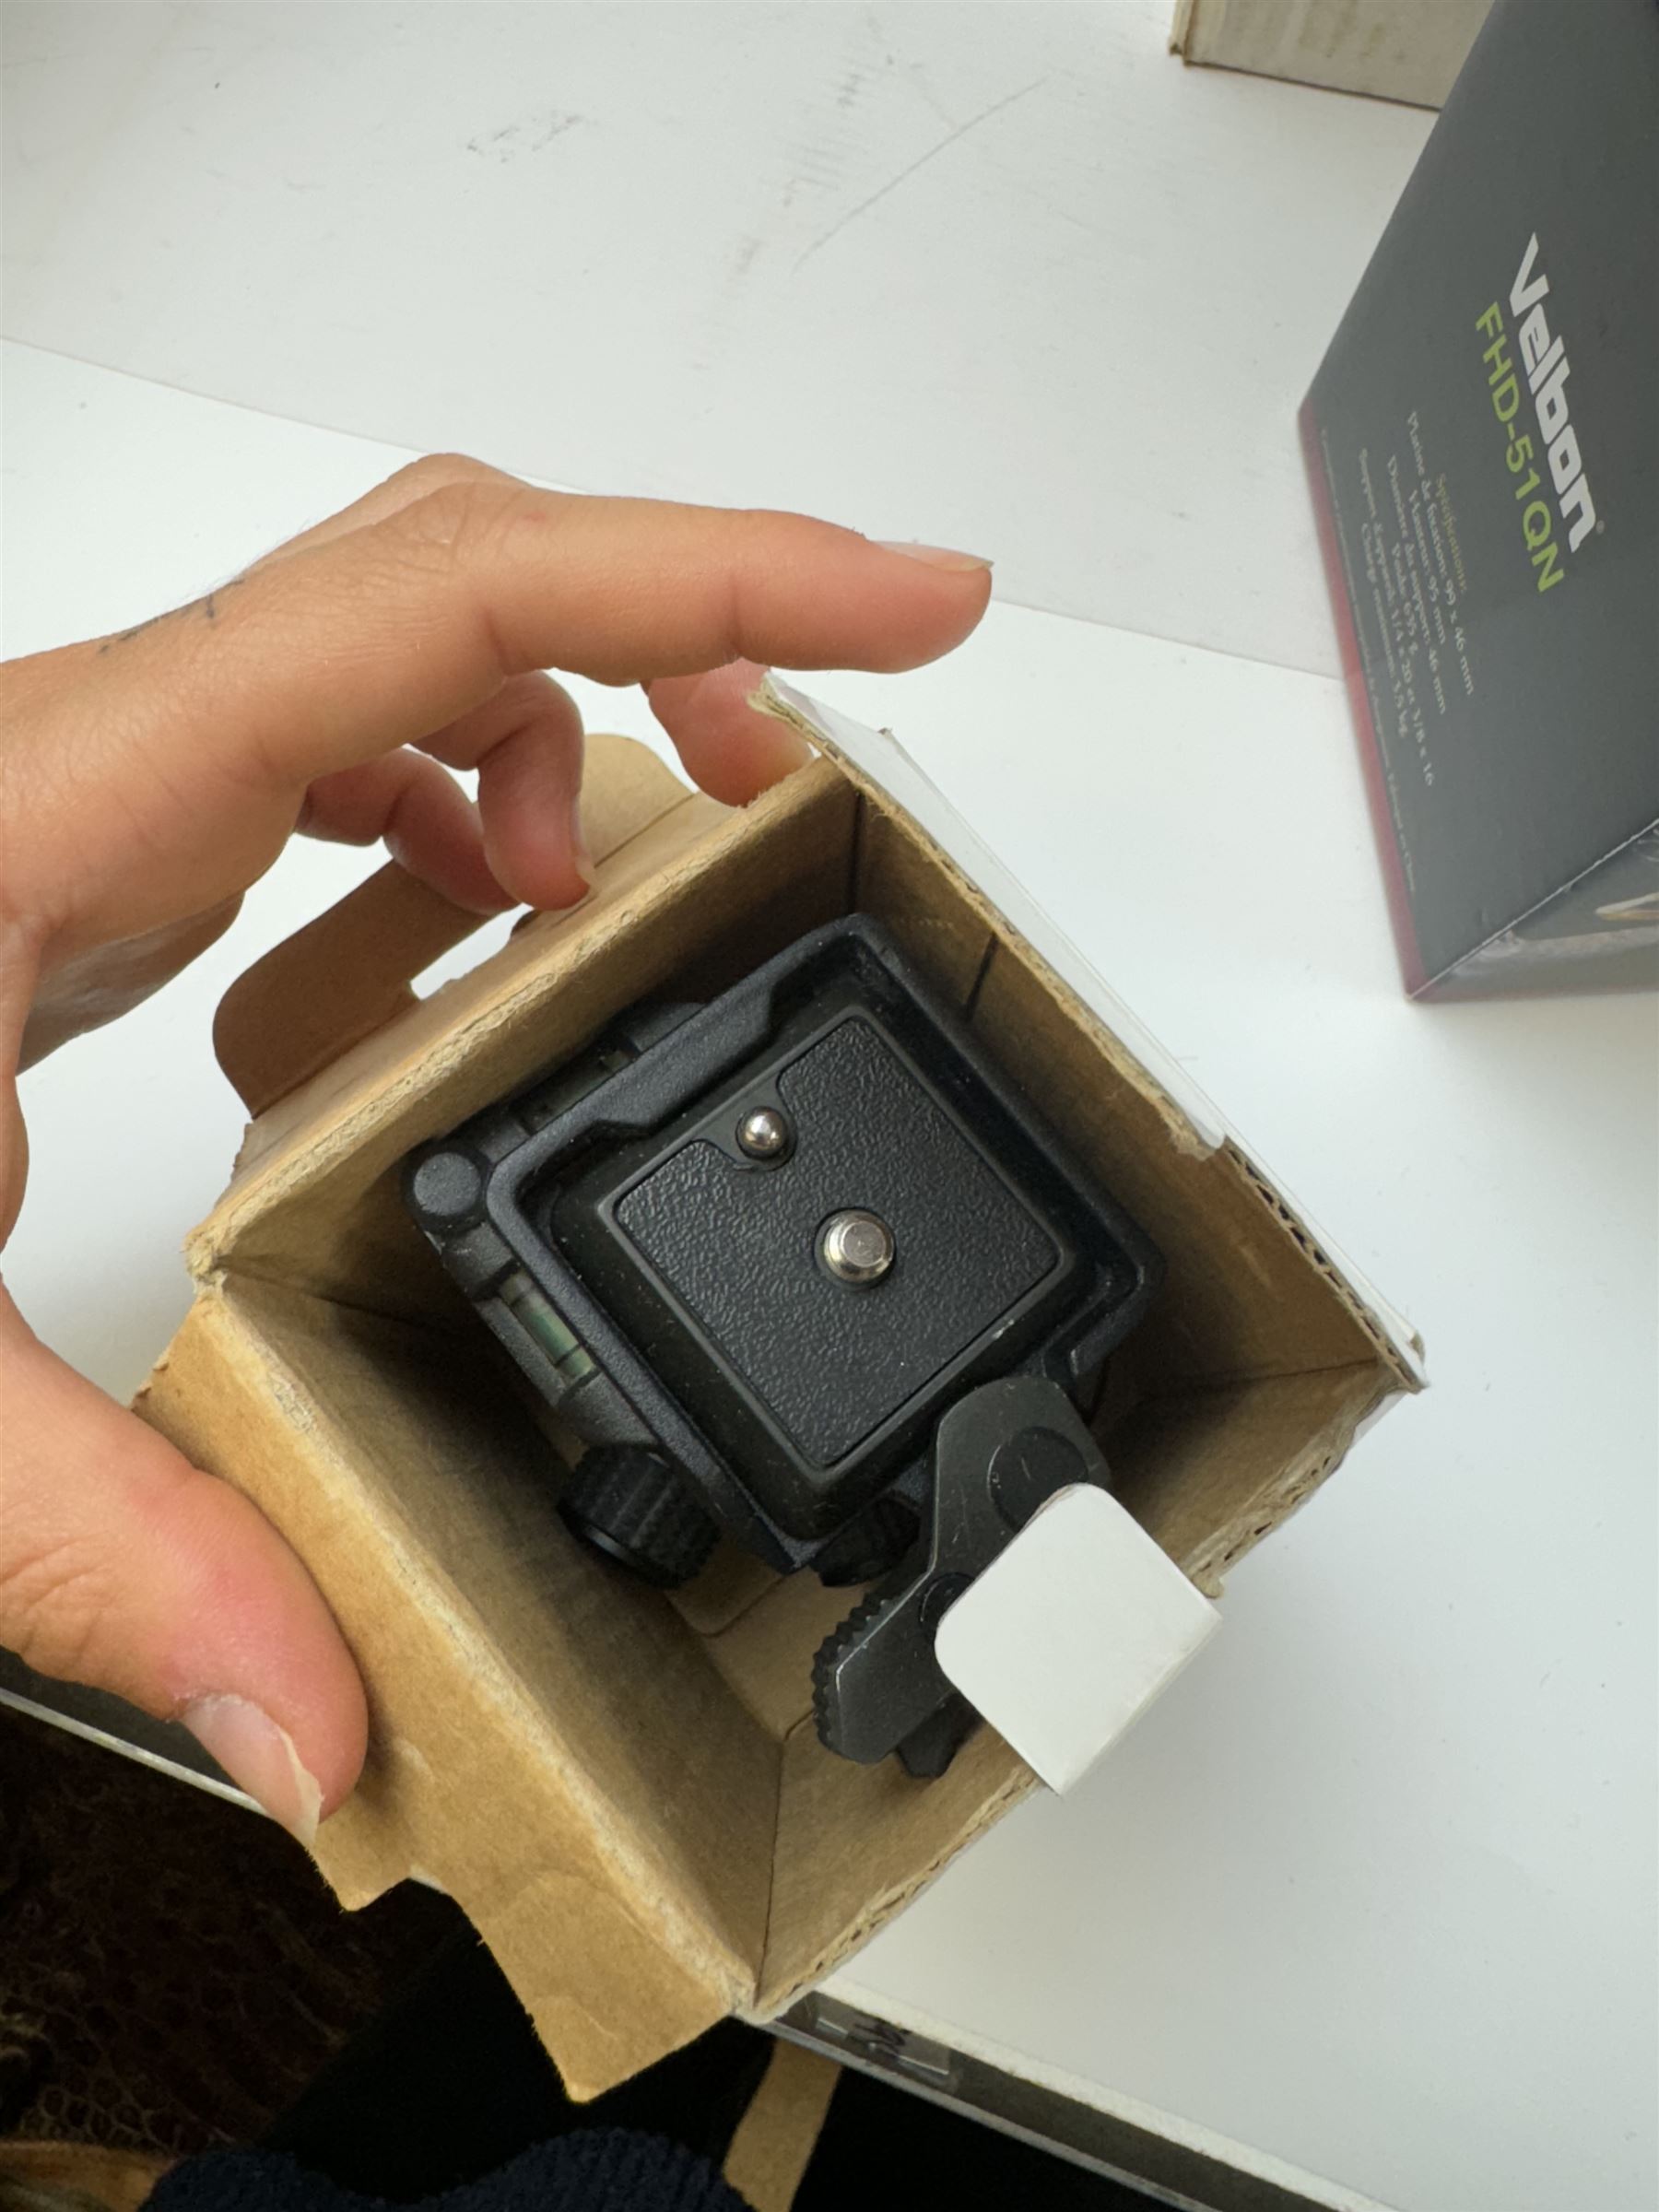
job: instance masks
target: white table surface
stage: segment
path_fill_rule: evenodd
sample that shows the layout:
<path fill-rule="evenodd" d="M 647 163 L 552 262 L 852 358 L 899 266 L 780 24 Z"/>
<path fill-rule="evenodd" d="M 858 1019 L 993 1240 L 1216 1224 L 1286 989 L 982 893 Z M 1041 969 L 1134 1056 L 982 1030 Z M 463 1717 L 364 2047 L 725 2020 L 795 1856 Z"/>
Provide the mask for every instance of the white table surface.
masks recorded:
<path fill-rule="evenodd" d="M 500 465 L 577 488 L 802 507 L 879 535 L 973 546 L 989 526 L 1009 599 L 1329 673 L 1336 667 L 1291 417 L 1431 121 L 1421 112 L 1181 66 L 1165 51 L 1173 0 L 1104 5 L 707 6 L 46 5 L 7 7 L 4 334 L 194 391 L 413 446 L 486 449 Z"/>
<path fill-rule="evenodd" d="M 113 625 L 191 595 L 406 457 L 316 420 L 453 446 L 571 481 L 820 505 L 868 528 L 981 544 L 1016 593 L 1098 620 L 1001 605 L 961 655 L 915 677 L 814 678 L 833 704 L 888 724 L 1292 1191 L 1424 1331 L 1433 1389 L 1384 1420 L 1314 1503 L 1233 1575 L 1218 1641 L 1074 1797 L 1036 1802 L 996 1830 L 836 1979 L 836 1993 L 1208 2145 L 1416 2212 L 1647 2212 L 1655 2201 L 1655 1474 L 1659 1469 L 1659 1018 L 1639 996 L 1418 1009 L 1401 998 L 1287 421 L 1426 120 L 1330 96 L 1163 70 L 1160 7 L 1030 9 L 886 8 L 735 11 L 620 9 L 80 8 L 18 9 L 6 28 L 8 194 L 6 329 L 102 356 L 97 369 L 15 344 L 4 351 L 4 643 L 13 653 Z M 26 1077 L 34 1171 L 6 1277 L 41 1332 L 114 1391 L 133 1387 L 185 1305 L 177 1240 L 221 1185 L 241 1118 L 208 1050 L 208 1012 L 231 975 L 370 865 L 365 856 L 300 846 L 256 888 L 235 932 L 150 1006 Z M 696 171 L 707 254 L 737 253 L 745 163 L 696 160 L 713 53 L 745 92 L 757 164 L 851 110 L 817 220 L 825 228 L 900 167 L 921 85 L 954 116 L 1033 79 L 1064 45 L 1056 80 L 1088 111 L 1087 159 L 1031 94 L 950 149 L 973 169 L 972 255 L 899 184 L 811 261 L 853 324 L 836 368 L 883 423 L 871 453 L 826 413 L 817 340 L 783 312 L 689 331 L 659 408 L 565 359 L 572 299 L 614 353 L 650 343 L 684 218 L 664 169 Z M 463 169 L 438 120 L 539 112 L 540 87 L 491 110 L 475 76 L 529 41 L 586 77 L 563 105 L 619 119 L 604 165 L 550 199 L 559 300 L 514 301 L 510 267 L 468 265 L 444 177 Z M 1094 226 L 1053 283 L 1074 305 L 1036 347 L 981 316 L 982 357 L 928 383 L 943 291 L 998 297 L 1023 264 L 1053 261 L 1043 196 Z M 221 123 L 185 63 L 199 45 L 243 88 L 234 185 L 194 206 L 182 185 Z M 373 55 L 365 14 L 393 27 L 397 99 L 362 112 L 343 168 L 329 86 Z M 1174 363 L 1212 344 L 1219 407 L 1198 455 Z M 458 12 L 488 28 L 441 100 L 430 50 Z M 530 223 L 482 154 L 472 221 Z M 750 219 L 760 264 L 797 235 L 777 194 Z M 591 721 L 648 733 L 633 698 L 584 687 Z M 1128 436 L 1107 439 L 1082 397 L 1147 402 Z M 431 223 L 421 255 L 394 232 L 400 178 Z M 349 264 L 362 286 L 350 340 L 327 321 Z M 773 383 L 806 377 L 814 418 L 763 404 Z M 138 381 L 136 368 L 260 405 L 271 415 Z M 393 277 L 420 291 L 432 345 L 402 322 Z M 616 241 L 656 276 L 622 284 Z M 628 46 L 629 100 L 606 83 Z"/>

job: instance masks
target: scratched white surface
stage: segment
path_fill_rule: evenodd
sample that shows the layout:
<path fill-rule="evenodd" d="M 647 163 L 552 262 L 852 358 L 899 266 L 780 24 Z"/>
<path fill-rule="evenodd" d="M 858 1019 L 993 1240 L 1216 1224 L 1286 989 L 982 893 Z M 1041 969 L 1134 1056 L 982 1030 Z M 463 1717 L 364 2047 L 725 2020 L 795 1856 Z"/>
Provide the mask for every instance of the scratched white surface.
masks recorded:
<path fill-rule="evenodd" d="M 1293 435 L 1293 414 L 1431 121 L 1420 112 L 1182 65 L 1166 53 L 1172 0 L 1007 6 L 56 5 L 6 10 L 4 334 L 189 390 L 416 447 L 454 446 L 572 487 L 808 508 L 882 536 L 924 536 L 994 554 L 1004 598 L 1314 672 L 1336 666 Z"/>
<path fill-rule="evenodd" d="M 963 652 L 914 677 L 810 679 L 846 712 L 899 727 L 924 769 L 1312 1211 L 1424 1330 L 1433 1388 L 1382 1422 L 1319 1497 L 1230 1579 L 1217 1642 L 1070 1798 L 1030 1804 L 970 1853 L 834 1981 L 835 1991 L 1202 2145 L 1323 2177 L 1322 2202 L 1376 2198 L 1415 2212 L 1651 2212 L 1654 2203 L 1655 1543 L 1659 1018 L 1651 997 L 1424 1009 L 1400 997 L 1341 689 L 1335 681 L 1001 606 Z M 31 650 L 183 600 L 396 466 L 404 453 L 9 347 L 0 349 L 6 524 L 0 597 L 7 651 Z M 112 1389 L 130 1391 L 184 1308 L 178 1237 L 218 1192 L 241 1119 L 207 1041 L 212 1005 L 239 969 L 373 864 L 365 856 L 298 844 L 256 888 L 230 936 L 136 1016 L 65 1051 L 23 1079 L 34 1162 L 6 1279 L 41 1332 Z M 636 695 L 579 687 L 593 722 L 648 732 Z"/>

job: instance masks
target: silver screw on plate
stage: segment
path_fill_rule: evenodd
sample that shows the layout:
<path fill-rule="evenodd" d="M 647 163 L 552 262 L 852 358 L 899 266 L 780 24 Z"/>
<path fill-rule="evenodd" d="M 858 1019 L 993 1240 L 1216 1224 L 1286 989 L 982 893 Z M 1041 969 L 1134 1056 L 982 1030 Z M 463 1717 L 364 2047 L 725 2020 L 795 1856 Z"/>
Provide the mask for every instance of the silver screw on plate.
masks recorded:
<path fill-rule="evenodd" d="M 787 1150 L 791 1141 L 790 1126 L 783 1114 L 771 1107 L 753 1109 L 744 1115 L 737 1126 L 736 1138 L 740 1150 L 752 1159 L 762 1160 L 776 1159 Z"/>
<path fill-rule="evenodd" d="M 890 1228 L 876 1215 L 862 1209 L 844 1209 L 830 1217 L 820 1232 L 818 1249 L 824 1265 L 835 1278 L 857 1287 L 866 1287 L 881 1279 L 889 1270 L 896 1255 L 896 1242 Z"/>

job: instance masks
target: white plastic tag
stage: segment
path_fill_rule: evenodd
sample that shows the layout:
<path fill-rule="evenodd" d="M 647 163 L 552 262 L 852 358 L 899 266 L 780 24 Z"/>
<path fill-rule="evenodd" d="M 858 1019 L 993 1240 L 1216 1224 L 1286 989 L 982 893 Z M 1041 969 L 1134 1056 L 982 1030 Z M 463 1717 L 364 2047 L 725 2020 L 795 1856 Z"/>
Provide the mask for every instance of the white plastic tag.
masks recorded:
<path fill-rule="evenodd" d="M 935 1653 L 946 1676 L 1050 1787 L 1062 1793 L 1074 1785 L 1182 1669 L 1219 1626 L 1220 1615 L 1121 1505 L 1101 1488 L 1081 1484 L 1058 1492 L 946 1613 L 937 1631 Z"/>

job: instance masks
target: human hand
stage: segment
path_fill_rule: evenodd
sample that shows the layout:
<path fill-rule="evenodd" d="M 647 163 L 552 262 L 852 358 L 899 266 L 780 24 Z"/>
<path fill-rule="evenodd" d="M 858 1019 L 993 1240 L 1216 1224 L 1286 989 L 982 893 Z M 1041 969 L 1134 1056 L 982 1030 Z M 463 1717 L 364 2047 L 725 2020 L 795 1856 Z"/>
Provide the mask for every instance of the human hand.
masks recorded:
<path fill-rule="evenodd" d="M 797 765 L 806 748 L 783 724 L 747 705 L 764 665 L 898 670 L 938 657 L 975 627 L 990 595 L 986 563 L 924 547 L 886 547 L 806 517 L 545 494 L 472 462 L 442 457 L 416 464 L 204 600 L 130 631 L 13 662 L 0 675 L 0 1240 L 16 1221 L 28 1159 L 16 1080 L 20 1065 L 136 1004 L 218 936 L 294 830 L 351 842 L 376 842 L 456 902 L 480 910 L 572 904 L 587 888 L 578 815 L 582 732 L 574 702 L 543 670 L 550 665 L 606 683 L 641 682 L 692 778 L 719 800 L 745 802 Z M 307 1571 L 248 1499 L 203 1470 L 42 1347 L 0 1288 L 0 1641 L 41 1672 L 106 1688 L 190 1726 L 235 1780 L 304 1841 L 352 1788 L 365 1751 L 365 1704 L 352 1659 Z M 439 763 L 479 771 L 476 806 Z"/>

